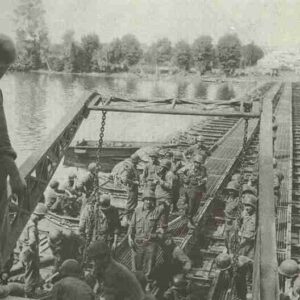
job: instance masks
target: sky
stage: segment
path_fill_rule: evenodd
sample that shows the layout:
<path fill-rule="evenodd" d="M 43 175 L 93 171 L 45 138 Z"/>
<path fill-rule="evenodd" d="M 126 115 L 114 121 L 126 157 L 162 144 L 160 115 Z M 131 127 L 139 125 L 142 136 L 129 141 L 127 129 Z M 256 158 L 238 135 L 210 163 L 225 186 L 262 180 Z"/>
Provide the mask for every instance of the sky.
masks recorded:
<path fill-rule="evenodd" d="M 300 46 L 300 0 L 47 0 L 43 0 L 46 13 L 46 21 L 48 26 L 50 38 L 53 42 L 59 42 L 64 32 L 69 29 L 73 29 L 78 39 L 84 34 L 95 33 L 99 35 L 101 42 L 110 42 L 113 38 L 122 36 L 128 33 L 132 33 L 143 43 L 148 44 L 162 37 L 167 37 L 173 42 L 183 39 L 190 43 L 201 34 L 209 34 L 216 43 L 219 37 L 227 33 L 237 33 L 243 43 L 254 42 L 265 47 L 276 47 L 283 48 Z M 0 0 L 0 32 L 14 36 L 13 10 L 19 0 Z"/>

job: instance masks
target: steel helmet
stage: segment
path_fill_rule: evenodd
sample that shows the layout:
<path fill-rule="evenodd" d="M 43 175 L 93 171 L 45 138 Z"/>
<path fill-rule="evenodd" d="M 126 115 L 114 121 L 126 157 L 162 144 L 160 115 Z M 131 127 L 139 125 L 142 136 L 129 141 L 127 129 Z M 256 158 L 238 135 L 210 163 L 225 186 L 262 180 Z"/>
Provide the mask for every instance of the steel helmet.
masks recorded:
<path fill-rule="evenodd" d="M 294 294 L 299 295 L 300 295 L 300 276 L 298 276 L 294 282 L 293 289 Z"/>
<path fill-rule="evenodd" d="M 253 207 L 255 209 L 257 208 L 257 204 L 258 200 L 256 196 L 250 194 L 246 194 L 243 198 L 242 202 L 244 205 L 248 205 Z"/>
<path fill-rule="evenodd" d="M 244 184 L 242 187 L 242 192 L 243 194 L 247 194 L 249 193 L 255 196 L 257 195 L 257 192 L 256 188 L 248 184 Z"/>
<path fill-rule="evenodd" d="M 282 261 L 278 269 L 279 274 L 280 274 L 286 277 L 291 278 L 292 278 L 298 275 L 299 273 L 299 269 L 298 265 L 296 261 L 292 259 L 287 259 L 283 261 Z"/>
<path fill-rule="evenodd" d="M 196 137 L 196 141 L 199 142 L 203 142 L 204 140 L 203 136 L 200 135 Z"/>
<path fill-rule="evenodd" d="M 196 155 L 193 160 L 194 160 L 194 162 L 202 163 L 203 161 L 203 156 L 201 155 Z"/>
<path fill-rule="evenodd" d="M 88 166 L 88 170 L 91 172 L 95 171 L 97 167 L 97 164 L 93 162 L 94 163 L 90 163 Z"/>
<path fill-rule="evenodd" d="M 55 230 L 50 231 L 49 236 L 50 241 L 54 243 L 57 242 L 61 240 L 63 235 L 62 231 L 58 229 L 53 229 Z"/>
<path fill-rule="evenodd" d="M 50 184 L 50 188 L 54 189 L 59 187 L 59 182 L 57 180 L 53 180 Z"/>
<path fill-rule="evenodd" d="M 164 167 L 169 170 L 171 167 L 171 161 L 166 159 L 164 159 L 160 162 L 160 166 L 163 167 Z"/>
<path fill-rule="evenodd" d="M 220 253 L 216 258 L 216 264 L 218 268 L 219 269 L 223 271 L 229 269 L 231 266 L 232 260 L 231 262 L 231 257 L 230 255 L 225 253 Z"/>
<path fill-rule="evenodd" d="M 187 286 L 187 282 L 184 275 L 182 274 L 175 274 L 177 275 L 173 276 L 173 285 L 177 288 L 183 288 Z"/>
<path fill-rule="evenodd" d="M 273 168 L 276 168 L 277 166 L 277 161 L 274 157 L 273 159 Z"/>
<path fill-rule="evenodd" d="M 179 160 L 183 160 L 183 154 L 179 151 L 174 151 L 173 155 L 174 159 Z"/>
<path fill-rule="evenodd" d="M 36 215 L 43 216 L 47 213 L 47 209 L 46 205 L 42 203 L 38 203 L 33 213 Z"/>
<path fill-rule="evenodd" d="M 140 157 L 137 153 L 133 153 L 131 156 L 131 160 L 134 162 L 139 162 L 140 158 Z"/>
<path fill-rule="evenodd" d="M 79 276 L 82 274 L 82 270 L 80 266 L 79 262 L 74 259 L 66 259 L 62 264 L 59 270 L 61 274 L 61 275 L 66 276 Z"/>
<path fill-rule="evenodd" d="M 241 179 L 241 174 L 237 173 L 233 175 L 232 174 L 231 180 L 234 181 L 239 182 Z"/>
<path fill-rule="evenodd" d="M 110 208 L 111 200 L 110 195 L 106 194 L 104 194 L 100 196 L 100 200 L 99 201 L 101 209 L 106 209 Z"/>
<path fill-rule="evenodd" d="M 87 252 L 88 257 L 92 259 L 95 258 L 99 258 L 104 257 L 110 255 L 111 252 L 109 246 L 102 240 L 98 240 L 94 242 L 88 247 Z"/>
<path fill-rule="evenodd" d="M 150 190 L 152 189 L 146 189 L 148 190 L 144 191 L 142 198 L 142 200 L 145 200 L 146 198 L 152 200 L 156 200 L 156 199 L 154 191 Z"/>
<path fill-rule="evenodd" d="M 238 182 L 234 181 L 231 181 L 227 184 L 226 189 L 227 190 L 232 190 L 238 192 L 239 192 L 239 188 L 240 186 Z"/>
<path fill-rule="evenodd" d="M 159 156 L 159 155 L 158 151 L 153 149 L 153 150 L 150 151 L 148 155 L 150 157 L 154 157 L 158 158 Z"/>
<path fill-rule="evenodd" d="M 73 179 L 77 178 L 77 177 L 76 173 L 72 172 L 73 173 L 70 173 L 68 177 L 69 179 Z"/>

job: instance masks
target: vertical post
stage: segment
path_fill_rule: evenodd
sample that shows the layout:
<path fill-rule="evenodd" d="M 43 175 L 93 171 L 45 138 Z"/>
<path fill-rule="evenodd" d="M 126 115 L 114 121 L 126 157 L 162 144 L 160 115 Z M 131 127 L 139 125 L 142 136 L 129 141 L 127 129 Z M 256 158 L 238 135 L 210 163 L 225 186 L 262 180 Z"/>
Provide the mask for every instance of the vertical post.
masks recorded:
<path fill-rule="evenodd" d="M 256 276 L 254 276 L 253 293 L 253 299 L 258 300 L 274 300 L 279 299 L 279 289 L 277 267 L 276 238 L 275 215 L 275 210 L 273 184 L 273 160 L 272 137 L 272 103 L 273 97 L 272 93 L 268 93 L 267 97 L 264 98 L 262 105 L 262 111 L 260 125 L 260 132 L 259 143 L 260 147 L 259 152 L 259 194 L 258 217 L 257 244 L 255 261 L 254 266 L 260 269 L 256 271 Z"/>

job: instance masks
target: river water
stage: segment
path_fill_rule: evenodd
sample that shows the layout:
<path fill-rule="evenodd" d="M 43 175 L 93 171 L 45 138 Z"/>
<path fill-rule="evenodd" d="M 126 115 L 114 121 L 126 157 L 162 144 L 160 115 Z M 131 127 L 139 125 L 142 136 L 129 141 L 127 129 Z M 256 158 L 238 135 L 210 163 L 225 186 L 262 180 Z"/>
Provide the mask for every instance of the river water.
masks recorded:
<path fill-rule="evenodd" d="M 59 122 L 73 105 L 78 100 L 95 90 L 106 93 L 131 95 L 135 97 L 151 98 L 158 97 L 179 97 L 215 99 L 224 95 L 218 96 L 218 90 L 221 84 L 207 83 L 196 80 L 191 82 L 183 81 L 157 81 L 141 79 L 81 76 L 69 75 L 26 73 L 12 73 L 6 75 L 1 79 L 0 84 L 4 97 L 5 108 L 11 140 L 14 147 L 18 154 L 17 164 L 21 164 L 31 153 L 39 147 L 48 134 Z M 192 123 L 201 121 L 200 117 L 179 116 L 114 113 L 108 113 L 105 131 L 105 140 L 161 141 L 174 132 L 185 129 Z M 99 113 L 92 113 L 89 119 L 83 123 L 75 138 L 95 139 L 99 133 Z M 241 84 L 230 86 L 236 96 L 243 93 L 250 84 Z"/>

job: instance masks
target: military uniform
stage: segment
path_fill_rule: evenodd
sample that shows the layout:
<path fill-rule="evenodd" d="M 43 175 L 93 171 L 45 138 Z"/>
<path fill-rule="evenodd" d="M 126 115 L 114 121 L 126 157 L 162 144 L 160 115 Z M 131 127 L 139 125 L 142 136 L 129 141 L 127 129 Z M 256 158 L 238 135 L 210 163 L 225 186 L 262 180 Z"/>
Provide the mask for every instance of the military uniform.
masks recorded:
<path fill-rule="evenodd" d="M 165 176 L 160 177 L 160 180 L 159 180 L 155 190 L 155 195 L 157 202 L 158 205 L 162 205 L 164 207 L 163 220 L 163 226 L 166 228 L 168 225 L 169 215 L 170 211 L 170 207 L 173 202 L 173 188 L 174 182 L 173 184 L 174 176 L 172 172 L 173 171 L 167 171 L 165 175 Z"/>
<path fill-rule="evenodd" d="M 96 299 L 92 289 L 91 288 L 87 283 L 80 279 L 75 277 L 68 276 L 55 283 L 51 292 L 51 300 L 92 300 Z"/>
<path fill-rule="evenodd" d="M 101 296 L 107 300 L 140 300 L 144 299 L 144 293 L 141 286 L 133 273 L 129 271 L 126 267 L 112 259 L 108 266 L 104 271 L 103 269 L 103 274 L 98 274 L 97 279 L 101 286 L 103 291 Z"/>
<path fill-rule="evenodd" d="M 156 187 L 156 183 L 157 174 L 159 173 L 160 169 L 159 161 L 154 163 L 152 161 L 145 166 L 142 176 L 142 182 L 144 183 L 145 187 L 145 189 L 149 188 L 153 190 L 154 191 Z"/>
<path fill-rule="evenodd" d="M 180 197 L 181 182 L 180 177 L 179 170 L 183 168 L 184 166 L 182 162 L 180 161 L 179 161 L 175 163 L 172 163 L 172 167 L 171 170 L 173 173 L 173 185 L 172 192 L 173 206 L 173 210 L 175 209 L 176 211 L 177 207 L 177 204 Z"/>
<path fill-rule="evenodd" d="M 187 204 L 186 215 L 189 217 L 193 217 L 197 211 L 204 194 L 206 192 L 206 188 L 207 172 L 204 166 L 196 169 L 193 165 L 190 169 L 186 169 L 183 173 L 183 177 L 184 185 L 185 186 L 184 191 L 185 203 Z"/>
<path fill-rule="evenodd" d="M 277 209 L 278 203 L 279 199 L 280 201 L 281 194 L 280 189 L 282 180 L 284 179 L 284 176 L 282 172 L 276 169 L 275 168 L 273 175 L 274 194 L 275 198 L 275 206 Z"/>
<path fill-rule="evenodd" d="M 125 163 L 125 169 L 121 175 L 121 179 L 122 183 L 126 185 L 127 187 L 128 196 L 126 206 L 127 215 L 129 220 L 130 220 L 133 212 L 137 206 L 138 202 L 138 189 L 139 175 L 138 171 L 136 167 L 133 163 L 129 161 L 126 165 Z"/>
<path fill-rule="evenodd" d="M 132 250 L 132 254 L 133 258 L 132 263 L 132 271 L 144 271 L 147 278 L 148 279 L 153 269 L 154 265 L 156 261 L 157 249 L 157 244 L 155 241 L 155 237 L 157 229 L 162 226 L 161 222 L 161 218 L 164 212 L 164 209 L 161 205 L 152 209 L 147 209 L 144 207 L 138 207 L 133 214 L 131 222 L 128 229 L 128 235 L 132 237 L 136 246 Z"/>
<path fill-rule="evenodd" d="M 62 212 L 62 202 L 64 197 L 66 196 L 64 192 L 62 191 L 56 191 L 52 189 L 50 189 L 47 194 L 45 200 L 45 205 L 47 206 L 48 210 L 61 214 Z"/>
<path fill-rule="evenodd" d="M 49 246 L 55 259 L 55 263 L 54 265 L 55 267 L 53 273 L 57 272 L 64 261 L 68 259 L 74 259 L 80 262 L 82 258 L 82 253 L 84 241 L 76 234 L 72 232 L 71 234 L 67 235 L 63 234 L 58 243 L 55 243 L 50 240 L 49 241 Z"/>
<path fill-rule="evenodd" d="M 205 162 L 206 158 L 211 155 L 211 153 L 208 147 L 207 147 L 202 143 L 197 143 L 197 144 L 190 146 L 187 150 L 186 148 L 185 153 L 184 151 L 185 156 L 190 156 L 192 157 L 197 155 L 201 155 L 203 158 L 203 162 Z"/>
<path fill-rule="evenodd" d="M 90 172 L 84 176 L 81 180 L 81 183 L 84 191 L 86 195 L 86 197 L 90 197 L 93 191 L 94 191 L 94 187 L 98 187 L 99 185 L 98 175 L 91 172 Z"/>
<path fill-rule="evenodd" d="M 255 213 L 251 215 L 245 214 L 242 218 L 242 224 L 240 229 L 239 234 L 241 240 L 240 242 L 241 246 L 240 251 L 240 255 L 246 256 L 252 259 L 254 258 L 254 248 L 255 244 L 256 228 L 256 215 Z"/>
<path fill-rule="evenodd" d="M 33 294 L 35 290 L 40 284 L 40 277 L 39 266 L 40 262 L 39 255 L 39 236 L 37 224 L 30 219 L 28 222 L 27 226 L 24 231 L 21 238 L 22 242 L 22 247 L 21 260 L 23 265 L 25 269 L 25 275 L 24 273 L 25 281 L 25 285 L 24 289 L 26 294 L 29 295 Z"/>

